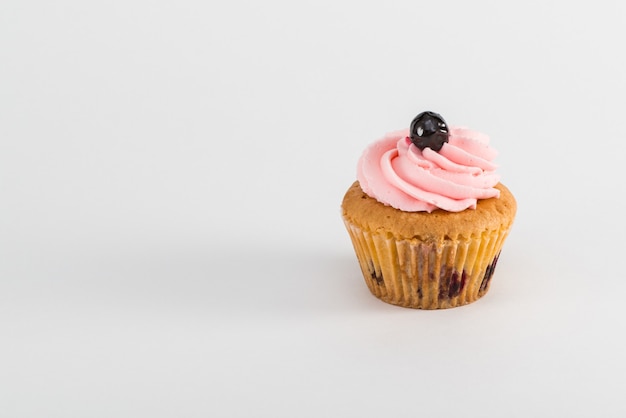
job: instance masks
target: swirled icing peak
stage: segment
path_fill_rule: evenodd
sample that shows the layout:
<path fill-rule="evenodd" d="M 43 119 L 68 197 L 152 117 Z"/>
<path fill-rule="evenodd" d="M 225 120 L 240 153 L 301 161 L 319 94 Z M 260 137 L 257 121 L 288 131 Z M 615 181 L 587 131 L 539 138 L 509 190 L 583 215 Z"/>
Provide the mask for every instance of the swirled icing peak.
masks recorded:
<path fill-rule="evenodd" d="M 411 139 L 409 129 L 388 133 L 381 139 L 369 145 L 362 154 L 357 167 L 357 178 L 364 192 L 382 203 L 403 211 L 411 212 L 424 211 L 431 212 L 437 208 L 452 212 L 458 212 L 467 209 L 476 209 L 477 199 L 499 198 L 499 191 L 494 187 L 499 181 L 499 176 L 495 171 L 497 166 L 492 162 L 498 152 L 489 146 L 489 138 L 483 134 L 466 128 L 446 127 L 448 131 L 448 142 L 442 143 L 440 149 L 436 151 L 427 146 L 420 150 Z"/>

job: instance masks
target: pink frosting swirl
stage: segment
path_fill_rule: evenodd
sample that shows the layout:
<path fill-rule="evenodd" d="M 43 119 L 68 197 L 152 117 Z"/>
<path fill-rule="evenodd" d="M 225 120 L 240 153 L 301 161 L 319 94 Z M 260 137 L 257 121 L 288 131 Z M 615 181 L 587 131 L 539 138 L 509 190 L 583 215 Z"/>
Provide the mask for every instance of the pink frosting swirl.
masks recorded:
<path fill-rule="evenodd" d="M 489 139 L 486 135 L 469 129 L 452 127 L 449 133 L 449 141 L 437 152 L 427 148 L 421 150 L 410 141 L 408 129 L 389 133 L 366 148 L 358 163 L 357 170 L 357 177 L 364 192 L 382 203 L 403 211 L 411 212 L 424 211 L 431 212 L 438 208 L 452 212 L 458 212 L 469 208 L 475 209 L 478 199 L 485 199 L 499 196 L 499 190 L 493 187 L 499 182 L 499 176 L 495 171 L 497 167 L 492 161 L 498 153 L 488 145 Z"/>

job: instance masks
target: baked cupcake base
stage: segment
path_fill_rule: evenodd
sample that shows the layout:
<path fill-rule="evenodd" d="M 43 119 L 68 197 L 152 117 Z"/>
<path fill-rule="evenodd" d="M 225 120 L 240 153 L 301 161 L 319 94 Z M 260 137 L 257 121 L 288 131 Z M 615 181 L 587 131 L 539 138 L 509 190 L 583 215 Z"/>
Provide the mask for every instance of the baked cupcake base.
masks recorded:
<path fill-rule="evenodd" d="M 509 190 L 502 183 L 496 186 L 500 191 L 500 198 L 480 200 L 475 210 L 470 209 L 455 213 L 438 210 L 431 213 L 419 212 L 403 212 L 382 204 L 364 193 L 356 181 L 347 192 L 342 203 L 343 219 L 351 239 L 366 283 L 372 294 L 385 302 L 405 307 L 427 309 L 441 309 L 465 305 L 479 299 L 488 291 L 501 249 L 511 227 L 516 211 L 516 202 Z"/>

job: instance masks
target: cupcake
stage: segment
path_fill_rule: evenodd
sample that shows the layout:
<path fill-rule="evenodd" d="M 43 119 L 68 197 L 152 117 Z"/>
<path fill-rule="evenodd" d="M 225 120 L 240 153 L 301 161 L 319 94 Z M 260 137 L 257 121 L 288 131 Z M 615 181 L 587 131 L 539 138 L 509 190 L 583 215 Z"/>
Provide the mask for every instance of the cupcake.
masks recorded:
<path fill-rule="evenodd" d="M 497 153 L 490 145 L 487 135 L 465 128 L 449 127 L 439 113 L 423 112 L 414 118 L 408 129 L 390 133 L 367 147 L 358 162 L 357 181 L 347 190 L 342 203 L 342 215 L 367 285 L 372 294 L 385 302 L 404 307 L 427 309 L 439 309 L 460 306 L 473 302 L 487 293 L 505 240 L 513 223 L 516 211 L 516 202 L 511 192 L 501 183 L 493 161 Z"/>

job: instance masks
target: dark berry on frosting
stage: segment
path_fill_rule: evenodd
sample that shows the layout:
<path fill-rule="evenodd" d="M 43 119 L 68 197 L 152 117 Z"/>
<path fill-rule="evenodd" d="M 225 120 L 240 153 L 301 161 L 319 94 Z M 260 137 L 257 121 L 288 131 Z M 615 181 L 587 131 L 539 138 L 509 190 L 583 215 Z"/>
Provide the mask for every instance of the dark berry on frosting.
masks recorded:
<path fill-rule="evenodd" d="M 448 142 L 449 133 L 447 124 L 440 114 L 430 111 L 425 111 L 416 116 L 411 123 L 410 128 L 410 139 L 421 151 L 428 147 L 437 152 L 442 148 L 444 143 Z"/>

